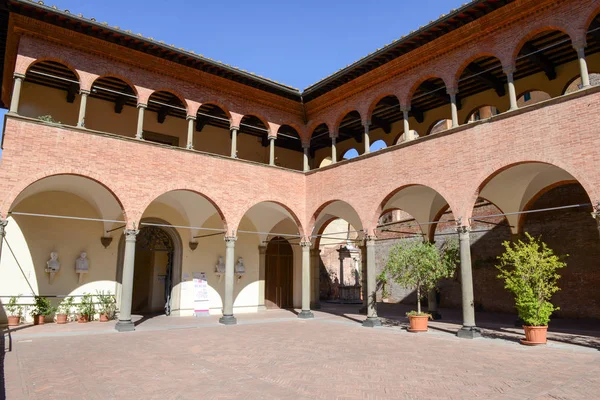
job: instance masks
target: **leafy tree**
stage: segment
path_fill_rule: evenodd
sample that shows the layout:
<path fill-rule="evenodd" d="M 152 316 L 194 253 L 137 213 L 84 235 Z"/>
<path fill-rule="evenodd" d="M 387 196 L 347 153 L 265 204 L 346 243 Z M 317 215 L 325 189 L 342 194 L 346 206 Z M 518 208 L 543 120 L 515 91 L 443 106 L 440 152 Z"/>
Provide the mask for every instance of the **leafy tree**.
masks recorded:
<path fill-rule="evenodd" d="M 417 312 L 412 312 L 407 315 L 425 315 L 421 310 L 421 300 L 424 295 L 434 288 L 440 279 L 453 277 L 459 257 L 458 244 L 456 240 L 447 240 L 439 249 L 434 243 L 417 241 L 403 242 L 396 245 L 391 249 L 387 263 L 379 276 L 379 280 L 383 283 L 387 283 L 389 279 L 406 288 L 416 288 L 417 294 Z"/>
<path fill-rule="evenodd" d="M 503 244 L 505 251 L 502 255 L 498 257 L 499 263 L 497 267 L 501 274 L 497 276 L 505 281 L 505 288 L 514 293 L 516 306 L 519 316 L 527 326 L 547 326 L 552 312 L 559 309 L 549 301 L 553 294 L 560 290 L 557 283 L 559 277 L 557 270 L 566 266 L 562 259 L 568 255 L 558 256 L 539 238 L 535 238 L 525 232 L 527 242 L 520 240 L 513 243 L 506 241 Z"/>

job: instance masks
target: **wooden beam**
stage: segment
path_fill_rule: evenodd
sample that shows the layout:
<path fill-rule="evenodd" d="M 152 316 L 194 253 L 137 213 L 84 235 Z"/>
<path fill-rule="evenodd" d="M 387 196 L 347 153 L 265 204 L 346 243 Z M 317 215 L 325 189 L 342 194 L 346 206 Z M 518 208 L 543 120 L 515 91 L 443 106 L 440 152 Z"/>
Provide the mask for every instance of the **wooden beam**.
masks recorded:
<path fill-rule="evenodd" d="M 391 133 L 391 124 L 383 119 L 376 116 L 372 116 L 371 119 L 372 124 L 380 128 L 387 134 Z"/>
<path fill-rule="evenodd" d="M 431 92 L 429 94 L 442 100 L 445 102 L 449 102 L 450 100 L 449 96 L 444 89 L 445 85 L 440 88 L 436 88 L 431 82 L 427 81 L 421 84 L 421 87 L 427 92 Z"/>
<path fill-rule="evenodd" d="M 557 76 L 555 66 L 550 59 L 547 58 L 543 53 L 539 52 L 538 48 L 532 44 L 528 42 L 523 46 L 522 50 L 526 53 L 528 58 L 531 62 L 535 64 L 543 70 L 549 80 L 554 80 Z"/>
<path fill-rule="evenodd" d="M 120 114 L 122 113 L 123 108 L 127 101 L 127 97 L 123 96 L 120 96 L 116 98 L 114 108 L 115 113 Z"/>
<path fill-rule="evenodd" d="M 492 74 L 488 72 L 484 72 L 485 70 L 480 66 L 474 63 L 466 67 L 466 71 L 470 73 L 474 78 L 487 85 L 490 89 L 494 89 L 499 97 L 503 97 L 506 93 L 504 84 Z"/>

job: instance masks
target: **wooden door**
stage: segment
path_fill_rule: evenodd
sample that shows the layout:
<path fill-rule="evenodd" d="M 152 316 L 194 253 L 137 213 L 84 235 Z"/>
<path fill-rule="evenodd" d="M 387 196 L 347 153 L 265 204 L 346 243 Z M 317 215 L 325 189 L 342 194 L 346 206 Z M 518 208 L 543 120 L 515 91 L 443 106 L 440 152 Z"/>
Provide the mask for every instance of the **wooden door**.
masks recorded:
<path fill-rule="evenodd" d="M 293 252 L 290 244 L 284 238 L 276 237 L 270 241 L 267 247 L 265 273 L 265 304 L 267 308 L 293 308 Z"/>

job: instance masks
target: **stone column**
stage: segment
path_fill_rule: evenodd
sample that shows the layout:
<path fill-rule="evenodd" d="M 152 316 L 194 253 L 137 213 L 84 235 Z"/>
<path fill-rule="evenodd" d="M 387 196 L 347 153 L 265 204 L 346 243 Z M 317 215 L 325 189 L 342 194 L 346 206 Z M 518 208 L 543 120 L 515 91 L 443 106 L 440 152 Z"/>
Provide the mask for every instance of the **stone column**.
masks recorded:
<path fill-rule="evenodd" d="M 312 299 L 310 307 L 312 309 L 320 309 L 320 249 L 310 249 L 312 272 L 311 271 L 312 289 Z"/>
<path fill-rule="evenodd" d="M 136 139 L 143 139 L 143 135 L 144 115 L 144 111 L 147 107 L 147 105 L 142 103 L 139 103 L 137 107 L 138 107 L 138 115 L 137 128 Z"/>
<path fill-rule="evenodd" d="M 302 252 L 302 309 L 297 318 L 306 319 L 314 318 L 314 316 L 310 309 L 310 287 L 311 283 L 310 278 L 310 255 L 311 241 L 302 241 L 300 244 Z"/>
<path fill-rule="evenodd" d="M 470 227 L 462 225 L 459 217 L 457 229 L 459 237 L 460 255 L 461 284 L 463 319 L 463 325 L 456 335 L 461 338 L 474 338 L 480 336 L 479 328 L 476 327 L 475 322 L 474 300 L 470 244 Z"/>
<path fill-rule="evenodd" d="M 136 237 L 140 230 L 133 230 L 127 229 L 124 231 L 125 237 L 125 243 L 122 276 L 121 303 L 119 309 L 119 317 L 115 329 L 120 332 L 135 330 L 135 326 L 131 320 L 132 296 L 133 289 L 134 271 L 135 255 Z"/>
<path fill-rule="evenodd" d="M 5 229 L 8 223 L 8 220 L 0 219 L 0 262 L 2 258 L 2 252 L 3 244 L 6 234 Z"/>
<path fill-rule="evenodd" d="M 344 257 L 340 252 L 339 259 L 340 263 L 339 276 L 339 282 L 340 286 L 344 286 Z"/>
<path fill-rule="evenodd" d="M 258 307 L 258 311 L 262 311 L 266 310 L 265 301 L 265 284 L 266 262 L 266 256 L 267 246 L 261 245 L 258 246 L 259 254 L 259 286 Z"/>
<path fill-rule="evenodd" d="M 225 289 L 223 305 L 223 315 L 219 320 L 219 322 L 225 325 L 233 325 L 237 323 L 237 321 L 233 314 L 233 302 L 234 280 L 234 269 L 235 247 L 235 242 L 238 238 L 230 236 L 225 237 L 226 248 L 225 263 Z"/>
<path fill-rule="evenodd" d="M 81 90 L 80 93 L 81 97 L 80 102 L 80 106 L 77 125 L 79 127 L 85 127 L 85 119 L 87 104 L 87 100 L 88 96 L 91 92 L 87 90 Z"/>
<path fill-rule="evenodd" d="M 441 316 L 438 311 L 437 293 L 437 289 L 433 289 L 429 291 L 428 296 L 428 313 L 431 314 L 433 319 L 437 320 L 441 319 Z"/>
<path fill-rule="evenodd" d="M 303 171 L 306 172 L 310 170 L 309 163 L 309 144 L 303 144 L 305 143 L 302 144 L 303 150 Z"/>
<path fill-rule="evenodd" d="M 369 129 L 370 121 L 365 121 L 364 124 L 364 140 L 363 138 L 364 144 L 364 154 L 366 154 L 370 153 L 370 142 Z"/>
<path fill-rule="evenodd" d="M 458 127 L 459 126 L 458 119 L 458 115 L 457 100 L 456 95 L 457 97 L 457 90 L 453 89 L 447 91 L 450 97 L 451 110 L 452 128 Z"/>
<path fill-rule="evenodd" d="M 375 248 L 375 236 L 366 236 L 366 258 L 367 280 L 367 319 L 363 322 L 363 326 L 368 327 L 373 327 L 380 326 L 381 322 L 377 316 L 376 307 L 376 278 L 377 274 L 376 271 Z"/>
<path fill-rule="evenodd" d="M 410 132 L 409 119 L 409 114 L 410 108 L 404 108 L 402 109 L 403 115 L 403 120 L 404 136 L 404 140 L 407 141 L 413 140 L 414 138 L 411 131 Z"/>
<path fill-rule="evenodd" d="M 332 164 L 338 163 L 337 162 L 337 151 L 336 144 L 337 136 L 331 135 L 331 143 L 332 141 L 331 154 Z"/>
<path fill-rule="evenodd" d="M 579 65 L 582 84 L 582 89 L 590 87 L 590 82 L 588 69 L 586 60 L 585 55 L 585 44 L 579 44 L 581 45 L 574 46 L 578 56 Z"/>
<path fill-rule="evenodd" d="M 18 108 L 19 106 L 22 83 L 26 75 L 14 73 L 14 82 L 13 89 L 10 106 L 9 113 L 18 113 Z"/>
<path fill-rule="evenodd" d="M 272 136 L 268 138 L 269 142 L 269 165 L 274 166 L 275 164 L 275 141 L 276 137 L 272 137 Z"/>
<path fill-rule="evenodd" d="M 514 110 L 518 109 L 517 101 L 516 92 L 514 81 L 514 68 L 512 67 L 510 68 L 506 68 L 504 71 L 507 76 L 508 85 L 508 89 L 510 105 L 510 110 Z"/>
<path fill-rule="evenodd" d="M 238 127 L 231 127 L 231 158 L 237 158 L 237 139 Z"/>
<path fill-rule="evenodd" d="M 186 118 L 188 122 L 187 135 L 187 143 L 186 148 L 189 149 L 193 149 L 194 129 L 194 124 L 196 120 L 195 116 L 188 115 Z"/>

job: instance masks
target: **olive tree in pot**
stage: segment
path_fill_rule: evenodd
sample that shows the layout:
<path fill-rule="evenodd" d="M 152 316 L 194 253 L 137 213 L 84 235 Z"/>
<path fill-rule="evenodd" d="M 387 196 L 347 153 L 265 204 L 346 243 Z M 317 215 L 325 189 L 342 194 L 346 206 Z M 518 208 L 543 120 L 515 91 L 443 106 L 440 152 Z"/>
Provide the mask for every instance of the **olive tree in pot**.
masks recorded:
<path fill-rule="evenodd" d="M 423 332 L 428 330 L 428 321 L 432 315 L 421 311 L 421 300 L 429 291 L 435 287 L 439 280 L 452 277 L 456 269 L 459 251 L 457 240 L 446 240 L 439 249 L 434 243 L 419 241 L 407 241 L 397 244 L 391 249 L 387 263 L 379 276 L 380 282 L 387 283 L 388 279 L 406 288 L 416 288 L 417 300 L 417 310 L 407 313 L 410 323 L 409 332 Z"/>
<path fill-rule="evenodd" d="M 109 292 L 100 291 L 96 291 L 96 296 L 98 300 L 99 304 L 99 310 L 100 322 L 107 322 L 112 319 L 113 319 L 116 311 L 116 301 L 114 296 Z"/>
<path fill-rule="evenodd" d="M 558 256 L 539 238 L 535 238 L 525 232 L 527 241 L 504 242 L 505 252 L 498 257 L 499 261 L 497 267 L 500 271 L 498 277 L 504 280 L 506 288 L 514 294 L 516 308 L 520 318 L 524 323 L 525 339 L 520 340 L 522 344 L 531 345 L 545 344 L 547 340 L 547 329 L 551 314 L 560 308 L 554 306 L 549 300 L 559 289 L 557 282 L 560 277 L 556 272 L 567 265 L 561 260 L 568 255 Z"/>
<path fill-rule="evenodd" d="M 34 325 L 40 325 L 45 323 L 46 317 L 51 315 L 55 310 L 55 309 L 47 298 L 42 296 L 35 296 L 34 300 L 34 304 L 31 312 L 34 321 Z"/>
<path fill-rule="evenodd" d="M 95 307 L 92 295 L 88 293 L 84 293 L 77 307 L 78 312 L 77 319 L 77 323 L 86 323 L 91 320 L 95 312 Z"/>
<path fill-rule="evenodd" d="M 56 324 L 65 324 L 68 322 L 68 318 L 71 313 L 74 301 L 74 297 L 70 296 L 64 299 L 59 305 L 57 309 L 56 318 Z"/>
<path fill-rule="evenodd" d="M 8 326 L 17 326 L 20 324 L 20 320 L 23 312 L 23 306 L 19 302 L 20 295 L 16 296 L 11 296 L 8 302 L 5 307 L 8 314 L 7 319 L 8 317 Z"/>

